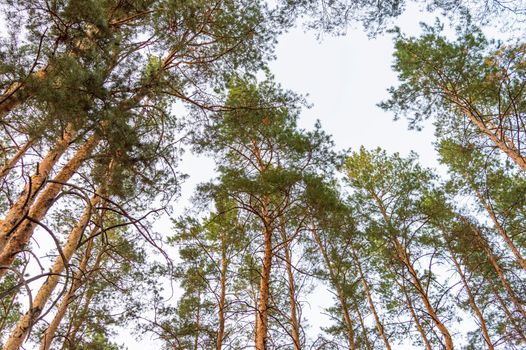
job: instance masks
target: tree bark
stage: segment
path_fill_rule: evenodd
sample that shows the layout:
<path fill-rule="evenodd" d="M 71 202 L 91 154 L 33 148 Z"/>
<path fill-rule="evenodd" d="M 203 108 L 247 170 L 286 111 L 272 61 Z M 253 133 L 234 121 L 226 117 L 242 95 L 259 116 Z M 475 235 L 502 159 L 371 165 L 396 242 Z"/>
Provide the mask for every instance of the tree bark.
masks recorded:
<path fill-rule="evenodd" d="M 351 319 L 348 305 L 342 289 L 338 281 L 337 277 L 335 273 L 326 249 L 321 240 L 317 232 L 316 228 L 312 228 L 312 231 L 314 239 L 321 251 L 325 264 L 329 272 L 329 276 L 332 284 L 336 292 L 337 297 L 339 301 L 343 316 L 344 323 L 346 328 L 346 334 L 349 345 L 349 350 L 356 350 L 356 345 L 355 336 L 352 319 Z"/>
<path fill-rule="evenodd" d="M 2 350 L 18 350 L 32 327 L 39 317 L 45 306 L 59 282 L 62 274 L 75 252 L 85 229 L 87 226 L 92 215 L 93 208 L 97 206 L 101 199 L 100 195 L 97 192 L 91 199 L 89 204 L 84 210 L 76 225 L 69 235 L 66 243 L 62 250 L 62 255 L 58 256 L 50 271 L 51 275 L 49 275 L 43 285 L 42 285 L 33 301 L 31 307 L 22 317 L 18 322 L 15 328 L 12 332 Z"/>
<path fill-rule="evenodd" d="M 522 170 L 526 171 L 526 159 L 521 155 L 519 150 L 510 139 L 504 136 L 504 132 L 501 132 L 501 138 L 497 135 L 485 124 L 489 124 L 483 121 L 481 117 L 477 115 L 478 113 L 469 108 L 465 104 L 456 94 L 444 87 L 441 87 L 445 94 L 454 104 L 458 106 L 463 113 L 471 120 L 473 124 L 495 144 L 499 148 L 515 162 Z M 493 125 L 490 121 L 489 125 Z M 498 129 L 495 126 L 494 129 Z"/>
<path fill-rule="evenodd" d="M 49 350 L 56 332 L 70 304 L 74 300 L 77 290 L 79 289 L 86 279 L 87 265 L 89 261 L 94 242 L 94 237 L 99 228 L 95 226 L 90 235 L 91 238 L 87 242 L 85 250 L 80 263 L 79 268 L 75 275 L 71 286 L 66 294 L 62 299 L 57 311 L 53 319 L 44 333 L 41 339 L 41 342 L 39 350 Z"/>
<path fill-rule="evenodd" d="M 461 219 L 469 226 L 471 230 L 475 235 L 486 255 L 490 263 L 494 269 L 498 276 L 504 288 L 510 297 L 514 305 L 521 315 L 526 319 L 526 312 L 522 306 L 520 301 L 517 297 L 505 275 L 503 270 L 493 253 L 487 241 L 479 231 L 477 228 L 472 225 L 469 221 L 464 218 Z"/>
<path fill-rule="evenodd" d="M 367 328 L 365 324 L 364 319 L 357 303 L 353 303 L 354 308 L 358 317 L 359 322 L 362 329 L 363 336 L 364 338 L 365 346 L 367 350 L 371 350 L 373 349 L 369 339 L 368 332 Z"/>
<path fill-rule="evenodd" d="M 387 350 L 392 350 L 388 339 L 385 333 L 385 330 L 383 325 L 378 314 L 372 298 L 372 294 L 367 281 L 363 273 L 360 261 L 359 261 L 353 250 L 352 255 L 358 270 L 362 284 L 366 293 L 368 303 L 375 320 L 376 327 L 380 335 Z"/>
<path fill-rule="evenodd" d="M 418 292 L 426 310 L 433 322 L 444 338 L 445 346 L 445 350 L 452 350 L 454 347 L 452 338 L 447 328 L 440 319 L 436 311 L 430 301 L 426 290 L 422 285 L 417 273 L 409 257 L 409 255 L 405 247 L 400 242 L 397 236 L 393 231 L 394 231 L 391 220 L 383 203 L 377 194 L 371 191 L 370 193 L 375 200 L 388 227 L 390 239 L 393 243 L 398 258 L 404 265 L 407 269 L 411 277 L 412 283 Z"/>
<path fill-rule="evenodd" d="M 288 288 L 289 296 L 290 311 L 291 335 L 294 346 L 294 350 L 301 350 L 300 332 L 299 321 L 297 317 L 296 287 L 293 273 L 292 268 L 292 261 L 289 242 L 286 232 L 286 228 L 282 219 L 280 223 L 280 228 L 281 238 L 283 242 L 283 247 L 285 255 L 285 260 L 289 289 Z"/>
<path fill-rule="evenodd" d="M 9 173 L 16 165 L 20 159 L 24 156 L 28 149 L 32 146 L 33 142 L 32 138 L 25 143 L 25 144 L 20 147 L 17 151 L 0 169 L 0 181 L 6 177 Z"/>
<path fill-rule="evenodd" d="M 4 118 L 8 113 L 17 107 L 25 102 L 29 96 L 25 90 L 24 82 L 15 82 L 10 85 L 0 97 L 0 120 Z M 44 79 L 47 74 L 47 66 L 32 74 L 39 79 Z"/>
<path fill-rule="evenodd" d="M 466 291 L 470 305 L 477 318 L 479 322 L 483 337 L 487 345 L 489 350 L 494 350 L 494 347 L 489 335 L 485 320 L 482 313 L 477 304 L 474 296 L 469 285 L 465 276 L 457 259 L 454 251 L 448 242 L 447 246 L 451 257 L 457 271 L 460 277 Z"/>
<path fill-rule="evenodd" d="M 414 309 L 411 298 L 407 291 L 404 283 L 403 285 L 398 284 L 402 289 L 406 300 L 406 304 L 409 310 L 417 329 L 421 336 L 425 346 L 426 350 L 432 350 L 432 348 L 428 339 L 425 331 Z"/>
<path fill-rule="evenodd" d="M 498 232 L 512 252 L 521 268 L 526 272 L 526 260 L 522 256 L 518 249 L 513 242 L 502 225 L 499 222 L 493 209 L 489 203 L 485 199 L 473 181 L 472 178 L 468 177 L 470 185 L 472 189 L 475 193 L 480 202 L 483 206 L 487 212 L 495 226 Z"/>
<path fill-rule="evenodd" d="M 83 144 L 75 154 L 61 170 L 54 179 L 52 183 L 47 186 L 29 212 L 29 217 L 33 220 L 26 220 L 21 224 L 10 238 L 0 255 L 0 278 L 4 276 L 8 271 L 7 267 L 11 266 L 17 254 L 27 245 L 38 222 L 42 220 L 51 206 L 53 205 L 55 198 L 63 188 L 63 184 L 67 182 L 74 174 L 83 162 L 97 145 L 100 139 L 98 135 L 94 134 Z"/>
<path fill-rule="evenodd" d="M 30 178 L 29 182 L 25 187 L 22 193 L 11 207 L 3 221 L 0 221 L 0 254 L 6 245 L 10 235 L 13 233 L 25 218 L 39 191 L 45 183 L 52 169 L 69 146 L 74 138 L 76 133 L 71 125 L 68 125 L 62 137 L 58 139 L 54 146 L 46 155 L 38 165 L 35 174 Z M 0 272 L 1 275 L 1 267 Z"/>
<path fill-rule="evenodd" d="M 511 323 L 518 335 L 521 339 L 523 343 L 526 343 L 526 336 L 522 329 L 521 328 L 519 324 L 518 326 L 516 319 L 511 312 L 505 302 L 502 298 L 499 292 L 494 285 L 490 283 L 489 285 L 494 294 L 502 308 L 508 319 Z M 524 319 L 521 320 L 524 321 Z"/>
<path fill-rule="evenodd" d="M 268 317 L 269 288 L 272 256 L 272 232 L 271 221 L 268 212 L 268 206 L 269 202 L 268 198 L 264 198 L 262 212 L 264 223 L 264 230 L 263 234 L 264 242 L 264 253 L 260 279 L 259 298 L 257 307 L 255 341 L 256 350 L 267 350 Z"/>

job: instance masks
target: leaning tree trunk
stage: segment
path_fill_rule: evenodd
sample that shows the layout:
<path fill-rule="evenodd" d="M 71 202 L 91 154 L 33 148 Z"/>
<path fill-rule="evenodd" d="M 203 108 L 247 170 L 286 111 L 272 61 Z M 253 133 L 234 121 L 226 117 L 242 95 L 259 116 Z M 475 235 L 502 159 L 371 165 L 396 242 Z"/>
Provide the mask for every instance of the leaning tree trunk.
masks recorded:
<path fill-rule="evenodd" d="M 34 140 L 30 139 L 29 139 L 25 144 L 18 148 L 17 152 L 0 168 L 0 181 L 4 179 L 16 165 L 20 159 L 24 156 L 28 149 L 32 146 Z"/>
<path fill-rule="evenodd" d="M 410 296 L 405 286 L 405 282 L 403 285 L 398 282 L 397 282 L 404 294 L 406 303 L 414 322 L 417 329 L 421 336 L 425 346 L 426 350 L 432 350 L 429 340 L 416 312 L 415 312 L 413 304 Z"/>
<path fill-rule="evenodd" d="M 29 180 L 22 193 L 14 204 L 12 205 L 3 221 L 0 221 L 0 253 L 3 252 L 9 238 L 25 218 L 39 191 L 44 184 L 53 168 L 73 140 L 76 133 L 71 125 L 68 125 L 62 137 L 58 139 L 54 146 L 46 155 L 38 165 L 35 174 Z"/>
<path fill-rule="evenodd" d="M 95 226 L 92 231 L 89 238 L 79 266 L 79 268 L 75 275 L 71 286 L 66 294 L 62 298 L 61 302 L 53 319 L 45 331 L 43 336 L 41 338 L 41 342 L 39 350 L 49 350 L 56 332 L 70 304 L 73 300 L 77 291 L 85 281 L 86 277 L 88 261 L 91 257 L 91 253 L 94 243 L 94 237 L 101 227 Z"/>
<path fill-rule="evenodd" d="M 398 260 L 407 268 L 413 284 L 417 291 L 424 306 L 432 321 L 438 329 L 444 338 L 446 350 L 452 350 L 454 347 L 452 338 L 446 326 L 440 319 L 429 298 L 427 291 L 423 286 L 413 265 L 406 249 L 399 240 L 394 229 L 386 208 L 383 202 L 380 198 L 374 191 L 370 191 L 370 194 L 376 202 L 380 210 L 382 216 L 388 228 L 391 242 L 392 241 Z"/>
<path fill-rule="evenodd" d="M 60 280 L 62 274 L 76 250 L 85 229 L 89 223 L 94 208 L 98 205 L 101 200 L 100 193 L 96 193 L 91 199 L 89 203 L 84 210 L 76 225 L 70 233 L 62 250 L 62 254 L 59 254 L 50 271 L 50 274 L 39 290 L 36 296 L 33 300 L 30 308 L 21 318 L 12 332 L 2 350 L 18 350 L 36 321 L 37 321 L 40 315 Z"/>
<path fill-rule="evenodd" d="M 481 310 L 480 309 L 477 304 L 474 296 L 469 285 L 465 275 L 462 269 L 454 251 L 449 242 L 448 242 L 447 246 L 451 257 L 455 267 L 460 277 L 466 291 L 470 305 L 475 315 L 479 321 L 483 337 L 489 350 L 494 350 L 494 347 L 489 335 L 485 320 Z"/>
<path fill-rule="evenodd" d="M 516 318 L 512 313 L 501 296 L 500 293 L 495 286 L 490 281 L 489 285 L 493 293 L 497 299 L 502 309 L 506 315 L 520 339 L 521 339 L 522 343 L 526 343 L 526 335 L 520 324 L 517 324 L 517 322 Z M 522 323 L 524 323 L 524 318 L 520 318 L 520 321 L 523 321 Z"/>
<path fill-rule="evenodd" d="M 322 254 L 324 261 L 329 273 L 330 280 L 336 292 L 337 297 L 340 304 L 341 309 L 343 316 L 343 320 L 346 330 L 346 335 L 350 350 L 356 350 L 356 343 L 354 330 L 353 326 L 353 322 L 350 315 L 349 307 L 344 294 L 333 267 L 326 248 L 323 244 L 317 232 L 316 228 L 312 227 L 312 231 L 314 239 L 318 246 Z"/>
<path fill-rule="evenodd" d="M 376 327 L 380 335 L 387 350 L 392 350 L 388 339 L 386 335 L 384 327 L 377 312 L 374 302 L 372 298 L 372 294 L 368 283 L 363 272 L 360 261 L 353 251 L 352 254 L 354 260 L 359 273 L 360 279 L 364 288 L 367 297 L 368 303 L 375 320 Z"/>
<path fill-rule="evenodd" d="M 519 251 L 515 244 L 509 236 L 504 228 L 500 223 L 492 207 L 486 200 L 476 185 L 471 177 L 467 177 L 470 186 L 475 193 L 480 202 L 490 217 L 498 232 L 506 244 L 512 252 L 517 262 L 524 271 L 526 271 L 526 261 Z"/>
<path fill-rule="evenodd" d="M 469 227 L 474 234 L 479 244 L 484 251 L 490 263 L 497 274 L 504 288 L 508 294 L 517 310 L 518 310 L 524 319 L 526 319 L 526 312 L 516 294 L 511 287 L 509 282 L 504 273 L 503 269 L 498 262 L 491 249 L 487 241 L 478 229 L 474 226 L 466 219 L 462 217 L 462 219 Z"/>
<path fill-rule="evenodd" d="M 29 212 L 29 218 L 23 222 L 9 239 L 6 245 L 0 255 L 0 278 L 5 275 L 18 253 L 23 250 L 29 241 L 36 226 L 44 217 L 53 204 L 57 196 L 67 181 L 72 177 L 86 158 L 99 143 L 100 137 L 95 133 L 85 142 L 75 154 L 61 170 L 54 179 L 52 183 L 47 186 Z"/>
<path fill-rule="evenodd" d="M 442 88 L 447 97 L 456 105 L 460 108 L 460 109 L 482 133 L 486 135 L 492 142 L 515 162 L 522 170 L 526 171 L 526 158 L 521 154 L 519 149 L 512 140 L 505 136 L 503 130 L 497 131 L 499 129 L 490 121 L 483 121 L 479 113 L 465 104 L 456 94 L 444 87 Z M 496 130 L 496 132 L 492 131 L 492 129 Z"/>
<path fill-rule="evenodd" d="M 15 82 L 10 85 L 0 97 L 0 120 L 3 120 L 6 115 L 11 111 L 17 107 L 21 105 L 28 99 L 29 95 L 26 90 L 25 82 Z M 44 79 L 47 74 L 47 66 L 32 74 L 36 79 Z"/>

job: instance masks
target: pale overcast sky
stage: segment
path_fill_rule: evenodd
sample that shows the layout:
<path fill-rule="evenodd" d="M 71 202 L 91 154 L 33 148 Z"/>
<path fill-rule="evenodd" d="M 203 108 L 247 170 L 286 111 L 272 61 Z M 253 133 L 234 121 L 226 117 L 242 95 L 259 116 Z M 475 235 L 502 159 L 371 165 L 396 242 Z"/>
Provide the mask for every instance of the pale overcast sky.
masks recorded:
<path fill-rule="evenodd" d="M 276 53 L 277 59 L 269 65 L 276 80 L 285 88 L 307 96 L 308 103 L 314 104 L 312 108 L 304 110 L 300 117 L 299 124 L 302 128 L 311 129 L 318 118 L 321 122 L 323 129 L 334 137 L 337 149 L 357 149 L 362 145 L 369 149 L 381 147 L 390 152 L 399 152 L 405 156 L 412 150 L 417 152 L 423 165 L 433 167 L 437 165 L 435 152 L 432 143 L 434 139 L 433 128 L 430 124 L 420 132 L 408 130 L 406 120 L 393 121 L 393 115 L 380 109 L 376 104 L 388 97 L 386 90 L 397 82 L 397 78 L 391 67 L 393 60 L 393 44 L 392 35 L 386 34 L 370 40 L 362 29 L 349 30 L 345 36 L 326 36 L 320 40 L 316 40 L 316 33 L 306 32 L 301 28 L 296 28 L 280 38 Z M 180 212 L 183 207 L 188 205 L 188 199 L 193 194 L 196 184 L 207 181 L 215 176 L 213 161 L 202 157 L 196 157 L 188 153 L 184 156 L 180 169 L 191 177 L 183 184 L 181 198 L 176 207 L 176 212 Z M 309 334 L 315 339 L 321 325 L 326 327 L 329 321 L 323 314 L 323 308 L 332 305 L 332 295 L 325 286 L 320 286 L 307 298 L 309 305 L 303 310 L 309 325 Z M 414 7 L 409 9 L 396 23 L 404 33 L 416 35 L 420 32 L 419 22 L 424 20 L 431 24 L 436 17 L 420 12 Z M 164 220 L 158 225 L 159 230 L 170 230 L 170 223 Z M 406 344 L 394 348 L 402 350 L 418 349 Z M 144 349 L 145 343 L 130 346 L 130 350 Z"/>
<path fill-rule="evenodd" d="M 270 64 L 271 70 L 277 80 L 286 88 L 301 94 L 308 94 L 307 100 L 313 104 L 313 108 L 303 111 L 299 123 L 302 128 L 311 129 L 316 119 L 320 119 L 323 129 L 333 136 L 338 149 L 352 148 L 356 149 L 363 145 L 367 148 L 381 147 L 391 152 L 399 152 L 405 156 L 413 149 L 420 155 L 422 163 L 427 166 L 436 166 L 435 153 L 432 144 L 434 139 L 432 127 L 427 127 L 421 132 L 407 130 L 407 123 L 403 120 L 393 123 L 391 114 L 381 110 L 375 105 L 387 97 L 386 89 L 397 82 L 396 75 L 391 69 L 393 48 L 392 37 L 387 34 L 370 40 L 361 29 L 348 31 L 347 35 L 335 37 L 327 36 L 318 41 L 315 37 L 315 33 L 309 32 L 305 33 L 302 28 L 296 28 L 280 38 L 276 53 L 278 59 Z M 191 177 L 183 184 L 181 198 L 174 206 L 179 214 L 188 204 L 188 199 L 194 191 L 196 184 L 206 181 L 215 176 L 213 172 L 214 165 L 211 160 L 193 156 L 187 152 L 180 167 L 181 171 L 186 173 Z M 327 320 L 321 316 L 322 311 L 321 306 L 330 304 L 331 295 L 323 287 L 317 289 L 310 299 L 311 311 L 305 310 L 305 314 L 310 314 L 308 322 L 311 326 L 310 331 L 315 338 L 320 325 Z M 415 9 L 409 9 L 396 23 L 405 33 L 417 34 L 419 29 L 418 22 L 423 20 L 424 15 Z M 127 344 L 130 350 L 157 349 L 156 343 L 146 339 L 139 344 L 133 338 L 134 331 L 129 334 L 123 334 L 116 342 Z M 155 226 L 158 230 L 167 233 L 171 231 L 169 219 L 164 219 Z M 435 17 L 427 15 L 426 22 L 432 22 Z M 407 345 L 398 349 L 411 349 Z"/>

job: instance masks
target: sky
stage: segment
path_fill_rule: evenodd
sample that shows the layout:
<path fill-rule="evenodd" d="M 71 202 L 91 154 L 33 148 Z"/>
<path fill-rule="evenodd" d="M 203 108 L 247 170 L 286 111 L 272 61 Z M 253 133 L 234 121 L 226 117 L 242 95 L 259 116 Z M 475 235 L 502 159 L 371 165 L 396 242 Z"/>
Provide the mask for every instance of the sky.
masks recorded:
<path fill-rule="evenodd" d="M 388 98 L 387 88 L 397 84 L 397 75 L 392 69 L 394 47 L 392 35 L 386 34 L 370 39 L 362 29 L 351 29 L 343 36 L 327 36 L 317 39 L 314 32 L 298 27 L 280 37 L 276 50 L 276 60 L 270 63 L 270 70 L 276 80 L 285 88 L 306 96 L 312 107 L 303 111 L 298 122 L 301 128 L 312 129 L 316 120 L 320 120 L 323 129 L 333 137 L 337 149 L 342 150 L 350 148 L 356 150 L 363 146 L 368 149 L 380 147 L 391 153 L 398 152 L 404 157 L 414 150 L 419 154 L 421 164 L 431 167 L 437 167 L 436 154 L 432 143 L 435 138 L 433 127 L 429 121 L 422 131 L 408 130 L 406 120 L 393 121 L 393 113 L 384 111 L 375 105 Z M 215 176 L 213 160 L 185 153 L 179 169 L 190 176 L 182 186 L 181 196 L 175 208 L 175 213 L 180 213 L 191 205 L 189 201 L 197 184 L 207 181 Z M 309 327 L 309 333 L 314 339 L 321 326 L 326 326 L 329 321 L 328 317 L 323 315 L 324 308 L 332 305 L 332 294 L 323 286 L 319 286 L 305 299 L 308 303 L 304 310 Z M 426 20 L 429 24 L 434 21 L 435 16 L 423 14 L 413 7 L 408 9 L 395 23 L 408 35 L 417 35 L 420 31 L 419 21 Z M 129 350 L 137 350 L 155 346 L 155 342 L 149 342 L 145 339 L 141 344 L 129 343 Z M 170 223 L 166 220 L 161 220 L 156 226 L 159 231 L 170 231 Z M 402 350 L 418 349 L 404 344 L 394 348 Z"/>
<path fill-rule="evenodd" d="M 362 145 L 369 149 L 381 147 L 390 152 L 399 152 L 406 156 L 412 149 L 418 153 L 422 164 L 428 166 L 436 166 L 436 156 L 432 143 L 434 139 L 433 128 L 429 125 L 420 132 L 408 130 L 405 120 L 393 122 L 393 115 L 380 109 L 376 104 L 387 98 L 387 88 L 397 83 L 396 74 L 391 70 L 393 47 L 392 35 L 386 34 L 371 40 L 361 29 L 348 30 L 346 35 L 337 37 L 327 36 L 317 40 L 315 32 L 306 32 L 301 28 L 296 28 L 280 37 L 276 52 L 277 59 L 270 63 L 270 70 L 274 75 L 276 80 L 285 88 L 307 96 L 308 102 L 312 104 L 312 108 L 304 110 L 299 121 L 300 128 L 311 129 L 316 120 L 320 120 L 324 130 L 333 136 L 336 146 L 340 150 L 351 148 L 356 150 Z M 189 178 L 182 186 L 181 196 L 176 205 L 175 213 L 180 213 L 190 205 L 189 199 L 194 192 L 196 185 L 214 177 L 214 165 L 212 160 L 186 153 L 183 157 L 180 167 L 181 172 L 189 174 Z M 310 331 L 315 334 L 327 320 L 321 316 L 323 307 L 330 304 L 331 294 L 323 287 L 319 287 L 308 299 L 311 310 L 305 310 L 311 326 Z M 396 21 L 404 33 L 416 35 L 419 31 L 419 23 L 425 16 L 415 8 L 409 8 L 401 18 Z M 156 349 L 155 342 L 146 338 L 138 344 L 131 335 L 124 332 L 116 342 L 126 343 L 130 350 L 151 348 Z M 157 223 L 156 230 L 169 232 L 172 224 L 165 218 Z M 428 22 L 432 22 L 435 17 L 427 15 Z M 401 349 L 411 349 L 406 344 Z"/>

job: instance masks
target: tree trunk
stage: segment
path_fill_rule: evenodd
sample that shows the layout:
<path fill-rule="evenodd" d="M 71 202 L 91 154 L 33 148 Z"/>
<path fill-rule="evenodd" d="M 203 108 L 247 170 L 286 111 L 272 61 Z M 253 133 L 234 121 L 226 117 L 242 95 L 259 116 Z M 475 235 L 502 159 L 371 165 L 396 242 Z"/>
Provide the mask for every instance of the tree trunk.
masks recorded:
<path fill-rule="evenodd" d="M 358 317 L 359 322 L 362 329 L 363 336 L 364 338 L 365 346 L 367 350 L 371 350 L 373 349 L 368 336 L 368 331 L 365 324 L 362 314 L 357 303 L 353 303 L 354 308 Z"/>
<path fill-rule="evenodd" d="M 79 305 L 79 307 L 82 307 L 80 313 L 75 312 L 74 316 L 71 318 L 71 322 L 66 335 L 64 337 L 64 342 L 62 345 L 62 350 L 67 349 L 76 348 L 71 344 L 75 344 L 78 342 L 77 335 L 81 329 L 82 325 L 85 323 L 90 307 L 95 292 L 88 287 L 88 291 L 87 289 L 84 296 L 84 304 Z M 67 342 L 70 346 L 65 347 Z"/>
<path fill-rule="evenodd" d="M 365 291 L 370 308 L 375 320 L 376 327 L 380 335 L 387 350 L 391 350 L 391 346 L 385 333 L 384 327 L 377 312 L 368 283 L 363 273 L 362 269 L 361 264 L 353 250 L 352 255 L 357 266 L 361 281 Z"/>
<path fill-rule="evenodd" d="M 453 249 L 448 242 L 447 246 L 451 257 L 457 271 L 460 277 L 466 291 L 470 305 L 477 318 L 479 322 L 483 337 L 487 345 L 489 350 L 493 350 L 494 348 L 493 343 L 491 342 L 485 320 L 481 311 L 477 305 L 473 294 L 465 276 L 457 259 Z"/>
<path fill-rule="evenodd" d="M 0 278 L 5 275 L 18 253 L 23 250 L 29 241 L 38 222 L 42 220 L 54 202 L 55 198 L 60 192 L 64 185 L 75 173 L 86 158 L 98 144 L 100 139 L 98 135 L 94 134 L 87 140 L 56 176 L 51 183 L 47 186 L 29 212 L 29 217 L 33 220 L 25 220 L 10 238 L 0 255 Z"/>
<path fill-rule="evenodd" d="M 228 268 L 227 246 L 225 240 L 225 234 L 223 230 L 220 237 L 222 238 L 221 245 L 221 261 L 220 284 L 220 294 L 218 304 L 218 329 L 216 341 L 216 350 L 222 350 L 223 342 L 224 338 L 225 322 L 226 296 L 226 284 Z"/>
<path fill-rule="evenodd" d="M 294 350 L 301 350 L 300 333 L 299 321 L 297 317 L 296 287 L 293 273 L 292 268 L 292 261 L 289 242 L 286 232 L 286 228 L 282 219 L 280 223 L 280 228 L 281 238 L 283 242 L 283 247 L 285 255 L 285 261 L 288 280 L 289 288 L 289 297 L 290 311 L 291 335 L 294 345 Z"/>
<path fill-rule="evenodd" d="M 263 199 L 263 206 L 264 230 L 263 234 L 264 242 L 264 254 L 260 280 L 259 297 L 256 314 L 256 323 L 255 342 L 256 350 L 267 350 L 268 317 L 268 311 L 269 289 L 272 255 L 272 233 L 271 222 L 268 213 L 268 198 Z"/>
<path fill-rule="evenodd" d="M 338 281 L 337 277 L 335 273 L 326 249 L 321 240 L 317 232 L 316 228 L 312 228 L 312 231 L 314 239 L 320 249 L 326 266 L 329 272 L 329 276 L 332 284 L 336 292 L 337 297 L 340 303 L 341 309 L 343 316 L 344 322 L 346 329 L 346 334 L 349 345 L 349 350 L 356 350 L 356 345 L 352 319 L 351 319 L 348 305 L 342 289 Z"/>
<path fill-rule="evenodd" d="M 444 338 L 446 350 L 452 350 L 454 347 L 452 338 L 447 328 L 440 319 L 436 311 L 430 301 L 426 290 L 422 285 L 417 273 L 409 257 L 409 255 L 405 247 L 400 242 L 393 227 L 385 206 L 377 194 L 371 191 L 370 193 L 375 200 L 386 223 L 389 231 L 390 238 L 394 245 L 398 259 L 405 265 L 411 277 L 412 283 L 418 292 L 426 310 L 433 322 Z"/>
<path fill-rule="evenodd" d="M 480 131 L 488 137 L 491 141 L 514 161 L 522 170 L 526 171 L 526 160 L 520 153 L 519 149 L 514 145 L 513 141 L 504 136 L 504 132 L 500 132 L 501 138 L 497 135 L 487 126 L 488 122 L 484 122 L 481 117 L 478 116 L 476 112 L 469 108 L 460 100 L 458 96 L 443 86 L 442 89 L 448 98 L 459 107 L 462 112 L 471 120 Z M 493 126 L 494 130 L 499 128 Z M 490 126 L 494 123 L 489 122 Z"/>
<path fill-rule="evenodd" d="M 0 169 L 0 181 L 6 177 L 9 173 L 16 165 L 20 159 L 24 156 L 27 150 L 31 147 L 33 143 L 33 139 L 29 139 L 25 144 L 20 147 L 17 151 Z"/>
<path fill-rule="evenodd" d="M 511 323 L 518 335 L 521 339 L 523 343 L 526 343 L 526 335 L 518 324 L 516 319 L 511 312 L 505 302 L 500 295 L 499 291 L 498 291 L 494 285 L 490 283 L 489 285 L 494 294 L 502 308 L 508 319 Z M 523 322 L 524 324 L 524 319 L 521 319 Z"/>
<path fill-rule="evenodd" d="M 62 299 L 56 314 L 41 338 L 41 342 L 39 350 L 49 350 L 50 347 L 56 332 L 70 304 L 73 300 L 77 291 L 86 279 L 87 265 L 89 261 L 94 242 L 94 237 L 100 227 L 94 227 L 87 242 L 85 250 L 80 263 L 79 268 L 75 275 L 71 286 L 66 294 Z"/>
<path fill-rule="evenodd" d="M 477 228 L 472 225 L 469 221 L 464 218 L 462 219 L 470 228 L 475 235 L 485 253 L 492 266 L 496 272 L 504 288 L 510 297 L 513 303 L 524 319 L 526 319 L 526 312 L 522 306 L 520 301 L 511 287 L 506 277 L 502 268 L 498 262 L 491 249 L 488 242 L 482 235 Z"/>
<path fill-rule="evenodd" d="M 495 226 L 497 230 L 505 242 L 512 252 L 521 268 L 526 272 L 526 260 L 522 256 L 518 249 L 508 235 L 506 231 L 499 222 L 493 209 L 489 203 L 485 199 L 470 177 L 468 177 L 470 185 L 479 200 L 487 212 Z"/>
<path fill-rule="evenodd" d="M 415 311 L 412 303 L 411 298 L 407 291 L 404 282 L 404 285 L 398 285 L 401 287 L 404 294 L 406 300 L 406 304 L 409 310 L 417 329 L 421 336 L 425 346 L 426 350 L 432 350 L 429 340 L 418 317 L 418 316 Z"/>
<path fill-rule="evenodd" d="M 66 243 L 62 250 L 62 254 L 58 256 L 51 269 L 51 273 L 39 290 L 31 305 L 31 307 L 22 317 L 18 322 L 15 328 L 12 332 L 2 350 L 18 350 L 32 327 L 39 317 L 45 306 L 59 282 L 62 274 L 76 250 L 84 231 L 87 226 L 92 215 L 93 208 L 99 204 L 101 197 L 97 192 L 92 198 L 89 204 L 85 209 L 76 225 L 69 235 Z"/>
<path fill-rule="evenodd" d="M 0 253 L 2 253 L 6 245 L 9 238 L 25 218 L 36 197 L 38 192 L 45 183 L 51 171 L 55 165 L 74 139 L 76 133 L 71 125 L 68 125 L 62 137 L 58 139 L 54 146 L 46 155 L 38 165 L 35 174 L 30 178 L 29 182 L 25 187 L 22 193 L 14 204 L 12 205 L 3 221 L 0 221 Z M 1 267 L 0 270 L 0 277 L 2 273 Z M 4 265 L 0 263 L 0 266 Z"/>
<path fill-rule="evenodd" d="M 24 82 L 15 82 L 10 85 L 0 97 L 0 120 L 3 120 L 6 115 L 11 111 L 26 101 L 28 97 L 26 92 L 24 90 Z M 47 66 L 32 74 L 39 79 L 44 79 L 47 74 Z"/>

